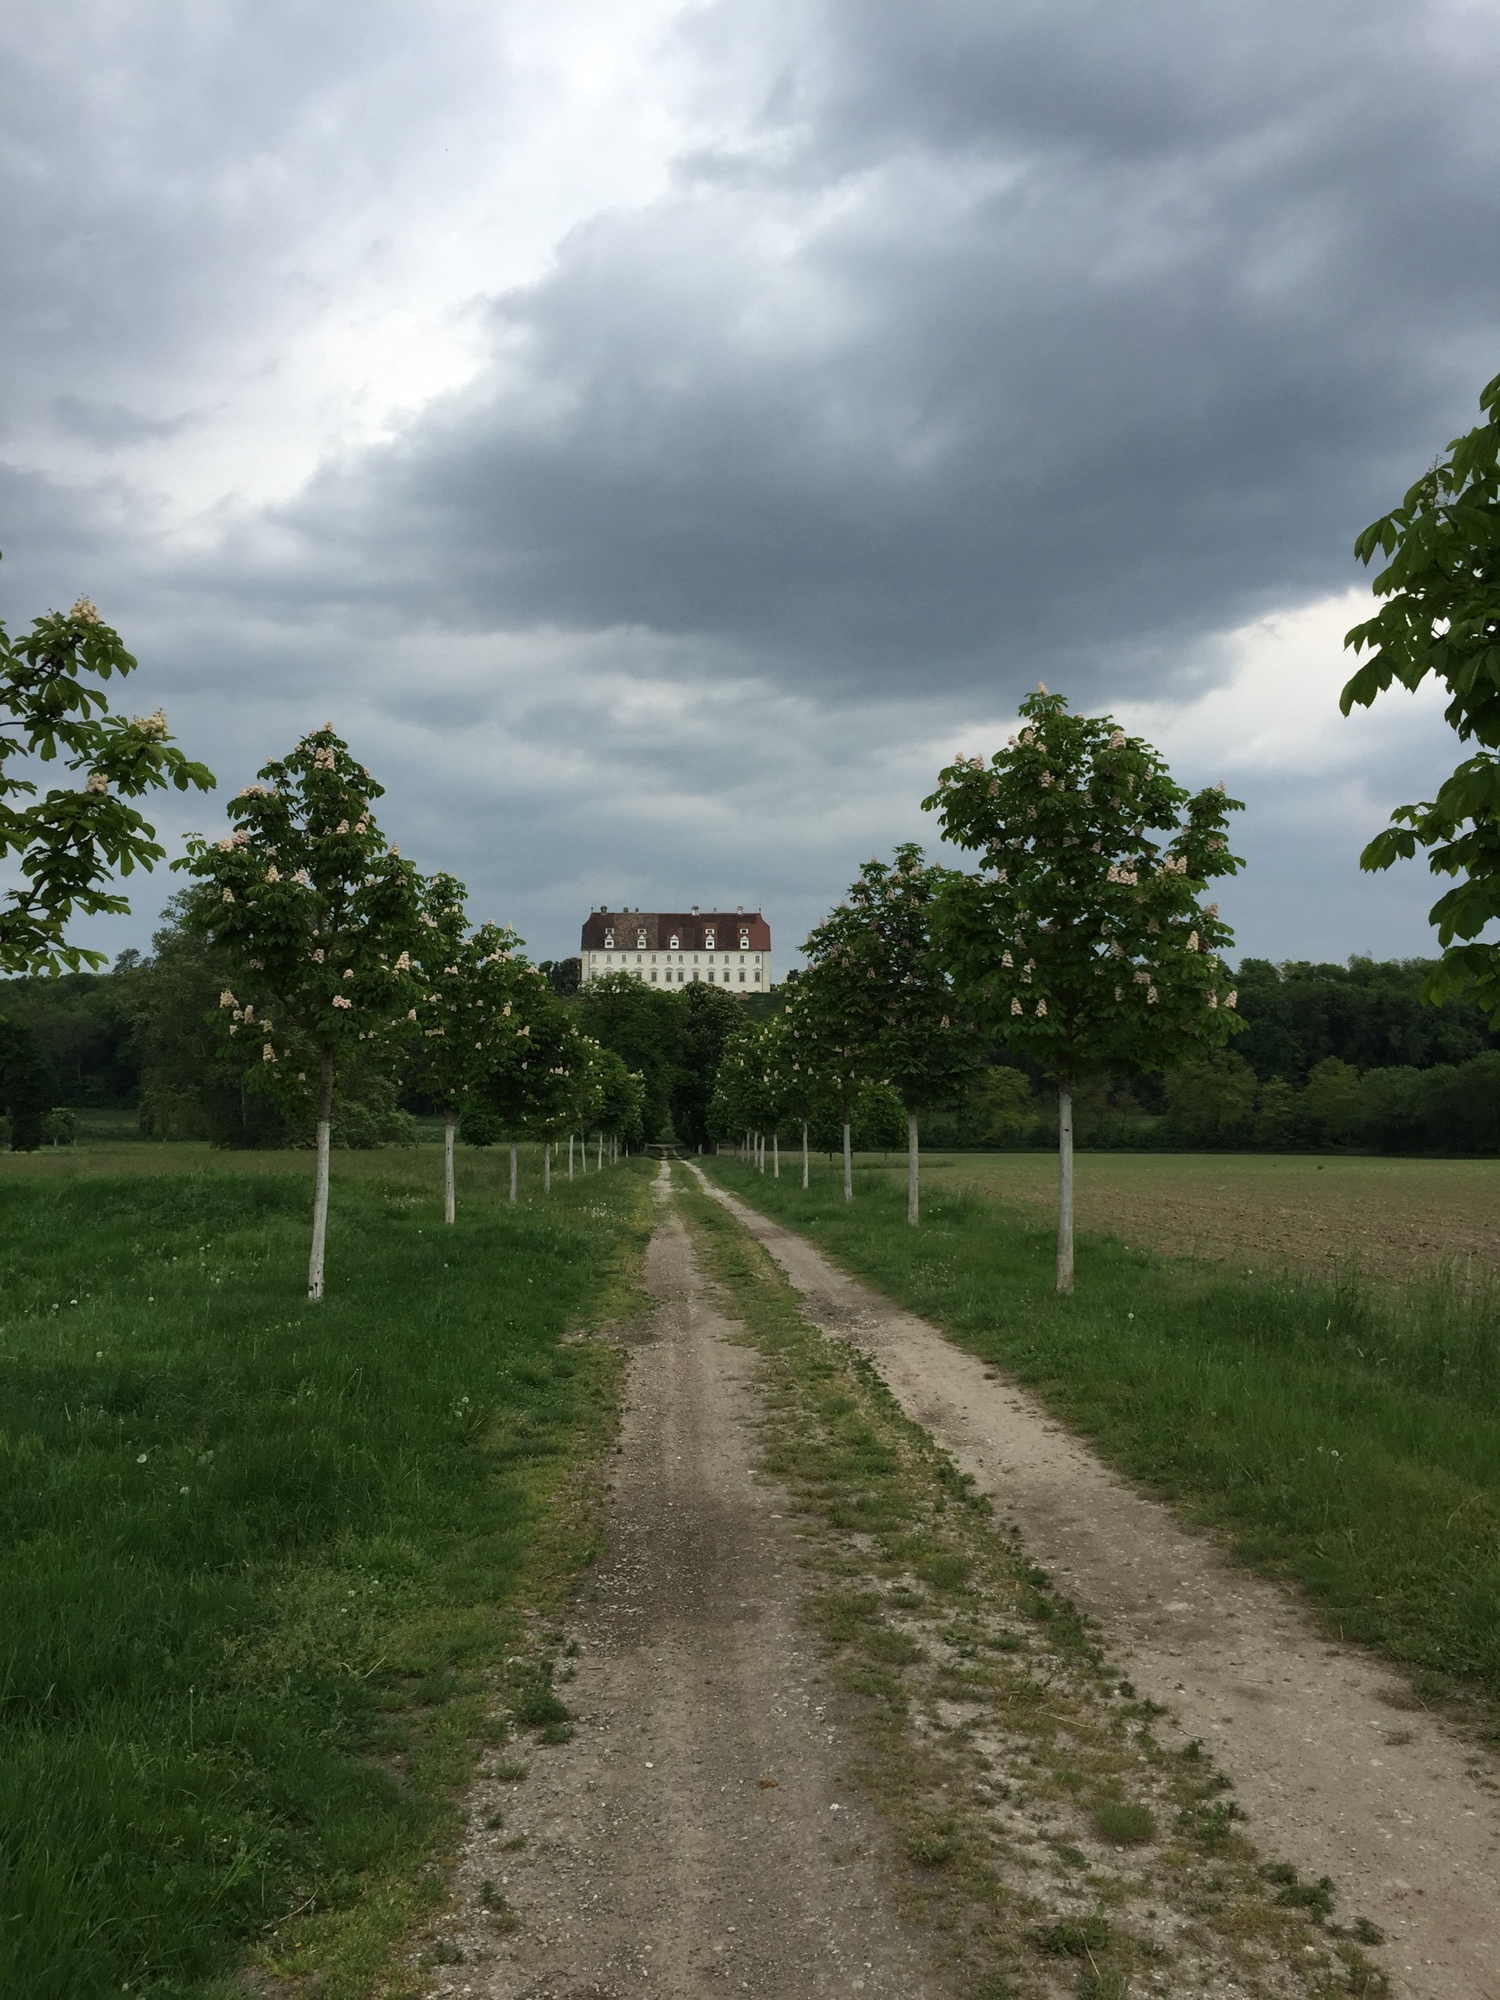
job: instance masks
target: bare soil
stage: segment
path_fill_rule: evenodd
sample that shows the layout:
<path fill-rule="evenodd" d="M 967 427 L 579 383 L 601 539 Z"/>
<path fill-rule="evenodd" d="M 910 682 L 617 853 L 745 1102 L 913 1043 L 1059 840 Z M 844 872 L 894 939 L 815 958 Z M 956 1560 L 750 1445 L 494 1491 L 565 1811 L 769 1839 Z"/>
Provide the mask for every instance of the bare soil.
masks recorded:
<path fill-rule="evenodd" d="M 838 1699 L 826 1684 L 817 1643 L 799 1622 L 799 1539 L 774 1490 L 753 1475 L 762 1405 L 753 1383 L 753 1359 L 710 1303 L 680 1221 L 667 1210 L 649 1251 L 646 1281 L 659 1304 L 652 1321 L 631 1328 L 631 1376 L 609 1505 L 610 1547 L 569 1623 L 578 1651 L 575 1677 L 557 1687 L 578 1722 L 572 1741 L 552 1747 L 508 1744 L 495 1751 L 474 1794 L 453 1909 L 428 1941 L 430 1995 L 504 2000 L 623 2000 L 623 1995 L 694 1996 L 751 1993 L 764 2000 L 858 1993 L 874 2000 L 938 2000 L 954 1994 L 922 1937 L 893 1915 L 885 1831 L 877 1814 L 842 1782 Z M 523 1783 L 514 1778 L 518 1748 L 530 1764 Z"/>
<path fill-rule="evenodd" d="M 1174 1254 L 1203 1257 L 1259 1272 L 1292 1268 L 1325 1277 L 1353 1268 L 1373 1277 L 1400 1279 L 1443 1269 L 1465 1283 L 1484 1282 L 1500 1268 L 1500 1161 L 1253 1155 L 1128 1155 L 1084 1152 L 1077 1160 L 1075 1197 L 1078 1228 Z M 1038 1154 L 924 1156 L 927 1186 L 964 1188 L 1047 1216 L 1056 1208 L 1056 1158 Z M 904 1176 L 904 1162 L 888 1171 Z"/>
<path fill-rule="evenodd" d="M 1101 1627 L 1104 1647 L 1141 1694 L 1166 1706 L 1184 1738 L 1199 1738 L 1233 1782 L 1261 1852 L 1338 1883 L 1341 1910 L 1371 1915 L 1387 1935 L 1386 1969 L 1404 2000 L 1500 2000 L 1500 1765 L 1423 1710 L 1402 1678 L 1358 1652 L 1331 1642 L 1291 1594 L 1241 1570 L 1214 1544 L 1112 1473 L 1013 1384 L 951 1345 L 939 1331 L 837 1269 L 808 1242 L 703 1183 L 769 1249 L 823 1329 L 868 1353 L 898 1400 L 993 1500 L 1033 1556 Z"/>

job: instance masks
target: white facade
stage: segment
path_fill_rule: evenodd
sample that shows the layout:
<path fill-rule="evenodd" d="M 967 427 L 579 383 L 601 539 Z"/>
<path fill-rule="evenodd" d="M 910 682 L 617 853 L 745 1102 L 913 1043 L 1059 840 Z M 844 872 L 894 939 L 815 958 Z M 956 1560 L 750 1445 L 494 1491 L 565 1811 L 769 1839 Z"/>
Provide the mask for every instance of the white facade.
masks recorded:
<path fill-rule="evenodd" d="M 652 985 L 681 987 L 696 979 L 742 995 L 769 991 L 771 979 L 770 953 L 739 947 L 690 950 L 684 949 L 651 951 L 630 946 L 628 927 L 616 933 L 616 947 L 581 952 L 581 981 L 585 983 L 602 975 L 626 973 Z"/>

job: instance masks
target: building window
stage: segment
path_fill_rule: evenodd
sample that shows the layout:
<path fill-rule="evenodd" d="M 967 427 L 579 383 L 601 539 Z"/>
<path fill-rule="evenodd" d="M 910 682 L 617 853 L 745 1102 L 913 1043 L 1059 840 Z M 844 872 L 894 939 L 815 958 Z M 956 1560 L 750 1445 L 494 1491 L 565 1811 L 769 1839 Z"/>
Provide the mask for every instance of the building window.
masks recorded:
<path fill-rule="evenodd" d="M 739 983 L 745 983 L 745 979 L 746 977 L 744 968 L 742 966 L 739 971 Z"/>
<path fill-rule="evenodd" d="M 716 934 L 712 929 L 705 931 L 704 938 L 704 945 L 706 949 L 711 950 L 715 948 L 716 938 Z"/>
<path fill-rule="evenodd" d="M 676 950 L 679 945 L 679 939 L 678 935 L 674 934 L 669 939 L 669 945 L 671 949 Z"/>
<path fill-rule="evenodd" d="M 647 932 L 643 929 L 638 929 L 637 934 L 637 944 L 638 948 L 644 948 L 647 943 Z"/>
<path fill-rule="evenodd" d="M 749 937 L 747 932 L 742 932 L 739 937 L 739 949 L 742 951 L 749 949 Z"/>
<path fill-rule="evenodd" d="M 607 948 L 612 948 L 614 944 L 614 934 L 612 930 L 607 930 L 605 934 L 604 943 Z"/>
<path fill-rule="evenodd" d="M 658 972 L 653 968 L 650 975 L 652 982 L 656 982 L 658 978 Z"/>

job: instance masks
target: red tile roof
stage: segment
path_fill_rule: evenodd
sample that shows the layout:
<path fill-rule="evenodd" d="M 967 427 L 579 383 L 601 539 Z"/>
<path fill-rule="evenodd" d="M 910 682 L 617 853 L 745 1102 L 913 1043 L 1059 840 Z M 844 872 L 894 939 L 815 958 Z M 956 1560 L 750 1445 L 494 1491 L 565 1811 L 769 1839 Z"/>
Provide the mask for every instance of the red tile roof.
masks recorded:
<path fill-rule="evenodd" d="M 581 950 L 735 950 L 742 935 L 748 936 L 750 950 L 769 951 L 771 947 L 770 925 L 759 911 L 672 913 L 627 910 L 616 912 L 591 912 L 582 927 Z M 715 939 L 712 947 L 705 942 L 709 932 Z M 646 933 L 644 946 L 637 941 L 640 932 Z M 675 947 L 668 942 L 673 936 L 679 941 Z M 606 944 L 606 935 L 612 935 L 613 944 Z"/>

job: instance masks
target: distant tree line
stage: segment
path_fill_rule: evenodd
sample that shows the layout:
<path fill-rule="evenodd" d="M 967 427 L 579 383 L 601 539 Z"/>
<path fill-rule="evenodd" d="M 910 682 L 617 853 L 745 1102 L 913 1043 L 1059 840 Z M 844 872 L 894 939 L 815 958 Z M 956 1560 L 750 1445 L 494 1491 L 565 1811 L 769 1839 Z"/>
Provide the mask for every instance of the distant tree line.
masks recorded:
<path fill-rule="evenodd" d="M 1456 1000 L 1435 1007 L 1421 998 L 1431 963 L 1354 957 L 1346 965 L 1245 959 L 1237 973 L 1242 1030 L 1230 1049 L 1161 1077 L 1081 1084 L 1074 1107 L 1078 1140 L 1089 1146 L 1281 1150 L 1341 1146 L 1388 1152 L 1500 1152 L 1500 1040 L 1479 1007 Z M 231 1147 L 294 1143 L 283 1109 L 227 1061 L 211 1020 L 222 972 L 186 921 L 188 891 L 172 899 L 149 953 L 124 952 L 110 971 L 0 981 L 0 1012 L 10 1024 L 0 1074 L 26 1119 L 42 1122 L 57 1108 L 134 1110 L 144 1136 L 204 1138 Z M 645 1077 L 647 1133 L 695 1147 L 709 1139 L 708 1111 L 725 1039 L 749 1018 L 774 1018 L 799 981 L 748 1002 L 698 983 L 668 995 L 621 974 L 579 986 L 565 975 L 554 982 L 581 1029 Z M 994 1044 L 979 1075 L 924 1117 L 927 1142 L 937 1148 L 1052 1146 L 1057 1124 L 1025 1054 Z M 421 1091 L 398 1096 L 387 1081 L 351 1079 L 338 1122 L 343 1144 L 375 1144 L 410 1136 L 410 1115 L 434 1111 Z M 901 1144 L 904 1115 L 894 1094 L 867 1091 L 854 1118 L 856 1146 L 882 1148 Z M 829 1114 L 814 1123 L 813 1146 L 837 1147 L 839 1123 Z"/>

